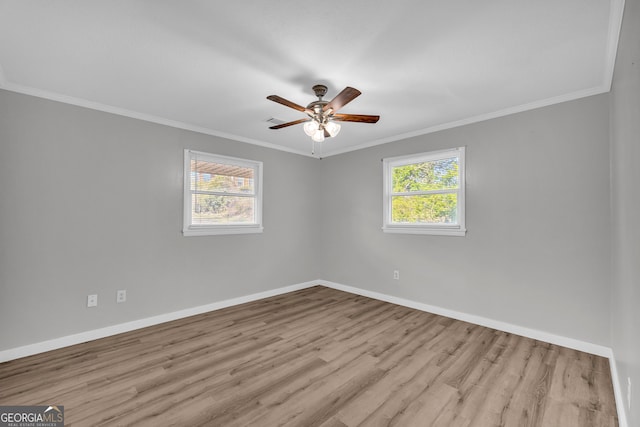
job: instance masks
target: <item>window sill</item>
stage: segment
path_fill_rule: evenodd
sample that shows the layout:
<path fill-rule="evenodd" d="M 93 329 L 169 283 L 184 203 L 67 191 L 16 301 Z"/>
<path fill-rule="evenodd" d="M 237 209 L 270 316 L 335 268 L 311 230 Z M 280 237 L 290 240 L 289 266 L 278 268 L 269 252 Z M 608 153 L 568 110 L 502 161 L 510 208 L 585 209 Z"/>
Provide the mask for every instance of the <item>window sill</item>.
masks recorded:
<path fill-rule="evenodd" d="M 246 234 L 263 233 L 263 227 L 258 225 L 254 225 L 250 226 L 240 226 L 218 227 L 213 227 L 191 228 L 182 230 L 185 237 L 200 236 L 222 235 L 239 234 Z"/>
<path fill-rule="evenodd" d="M 404 226 L 383 226 L 382 229 L 384 233 L 409 234 L 436 235 L 451 236 L 465 236 L 466 233 L 466 229 L 457 227 L 453 228 L 446 227 L 438 227 Z"/>

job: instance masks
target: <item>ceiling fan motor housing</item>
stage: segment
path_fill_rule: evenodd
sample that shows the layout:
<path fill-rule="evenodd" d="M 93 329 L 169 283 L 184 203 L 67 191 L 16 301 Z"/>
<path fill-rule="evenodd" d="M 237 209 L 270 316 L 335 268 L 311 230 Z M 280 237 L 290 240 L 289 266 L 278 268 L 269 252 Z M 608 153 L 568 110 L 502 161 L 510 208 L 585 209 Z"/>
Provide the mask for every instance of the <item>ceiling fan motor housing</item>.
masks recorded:
<path fill-rule="evenodd" d="M 314 111 L 315 115 L 316 116 L 320 115 L 325 105 L 329 103 L 321 98 L 326 95 L 327 91 L 327 86 L 318 84 L 313 86 L 312 88 L 319 100 L 311 102 L 307 105 L 307 109 Z"/>

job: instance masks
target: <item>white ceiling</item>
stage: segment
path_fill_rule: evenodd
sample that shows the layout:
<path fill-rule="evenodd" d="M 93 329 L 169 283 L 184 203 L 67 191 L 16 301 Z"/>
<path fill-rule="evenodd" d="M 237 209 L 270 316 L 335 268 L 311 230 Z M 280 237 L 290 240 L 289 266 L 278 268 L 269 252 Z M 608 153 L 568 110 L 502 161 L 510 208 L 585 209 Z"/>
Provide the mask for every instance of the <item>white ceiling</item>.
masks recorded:
<path fill-rule="evenodd" d="M 292 0 L 202 1 L 132 0 L 90 1 L 0 0 L 0 87 L 7 89 L 288 151 L 310 155 L 311 142 L 299 125 L 271 131 L 267 119 L 297 120 L 304 114 L 265 99 L 274 93 L 303 106 L 316 99 L 310 87 L 318 82 L 330 86 L 326 99 L 330 99 L 346 86 L 358 88 L 363 94 L 342 109 L 342 113 L 381 115 L 378 124 L 344 123 L 340 134 L 323 142 L 322 156 L 335 154 L 541 106 L 609 91 L 624 0 L 459 0 L 437 1 L 413 0 L 366 0 L 307 2 Z"/>

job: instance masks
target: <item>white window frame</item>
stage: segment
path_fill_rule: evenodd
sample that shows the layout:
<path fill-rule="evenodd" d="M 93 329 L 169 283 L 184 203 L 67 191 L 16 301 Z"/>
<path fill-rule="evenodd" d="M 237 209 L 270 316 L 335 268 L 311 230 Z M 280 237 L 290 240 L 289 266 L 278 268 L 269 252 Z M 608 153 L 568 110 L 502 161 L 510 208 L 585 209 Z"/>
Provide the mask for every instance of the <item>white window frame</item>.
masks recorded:
<path fill-rule="evenodd" d="M 464 236 L 466 232 L 465 223 L 465 146 L 455 148 L 421 153 L 411 155 L 387 158 L 383 159 L 383 175 L 384 179 L 383 200 L 383 232 L 390 233 L 419 234 L 455 236 Z M 407 195 L 407 193 L 393 193 L 392 181 L 393 177 L 392 171 L 394 167 L 439 160 L 458 156 L 459 162 L 459 188 L 453 191 L 457 194 L 457 224 L 450 224 L 430 223 L 426 224 L 396 223 L 391 222 L 392 195 Z M 411 194 L 427 194 L 450 193 L 451 191 L 412 192 Z"/>
<path fill-rule="evenodd" d="M 184 152 L 184 198 L 183 231 L 183 236 L 201 236 L 235 234 L 263 233 L 262 218 L 262 177 L 263 163 L 259 161 L 248 160 L 244 159 L 185 149 Z M 254 196 L 256 200 L 255 207 L 255 222 L 246 224 L 192 224 L 192 202 L 191 177 L 191 160 L 197 158 L 200 160 L 249 168 L 254 169 Z M 220 195 L 233 195 L 234 193 L 228 194 L 220 191 Z"/>

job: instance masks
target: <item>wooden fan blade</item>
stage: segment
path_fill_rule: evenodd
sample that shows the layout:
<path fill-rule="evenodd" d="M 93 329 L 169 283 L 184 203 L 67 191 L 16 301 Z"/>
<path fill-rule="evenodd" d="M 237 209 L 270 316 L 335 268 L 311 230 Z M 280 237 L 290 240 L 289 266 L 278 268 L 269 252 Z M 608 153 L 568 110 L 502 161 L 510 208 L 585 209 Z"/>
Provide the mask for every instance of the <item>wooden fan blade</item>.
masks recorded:
<path fill-rule="evenodd" d="M 378 115 L 367 115 L 345 114 L 335 114 L 331 116 L 333 120 L 338 121 L 348 122 L 371 123 L 375 123 L 379 120 L 380 116 Z"/>
<path fill-rule="evenodd" d="M 334 113 L 360 95 L 361 93 L 360 91 L 351 87 L 347 87 L 342 91 L 327 104 L 323 108 L 323 112 L 331 109 Z"/>
<path fill-rule="evenodd" d="M 304 107 L 290 101 L 279 96 L 275 95 L 271 95 L 267 97 L 267 99 L 294 109 L 298 111 L 304 112 L 309 114 L 313 114 L 314 113 L 310 110 Z"/>
<path fill-rule="evenodd" d="M 305 119 L 301 119 L 294 121 L 288 122 L 276 125 L 269 127 L 269 129 L 279 129 L 290 126 L 299 124 L 310 121 L 312 119 L 310 118 L 303 118 Z"/>

